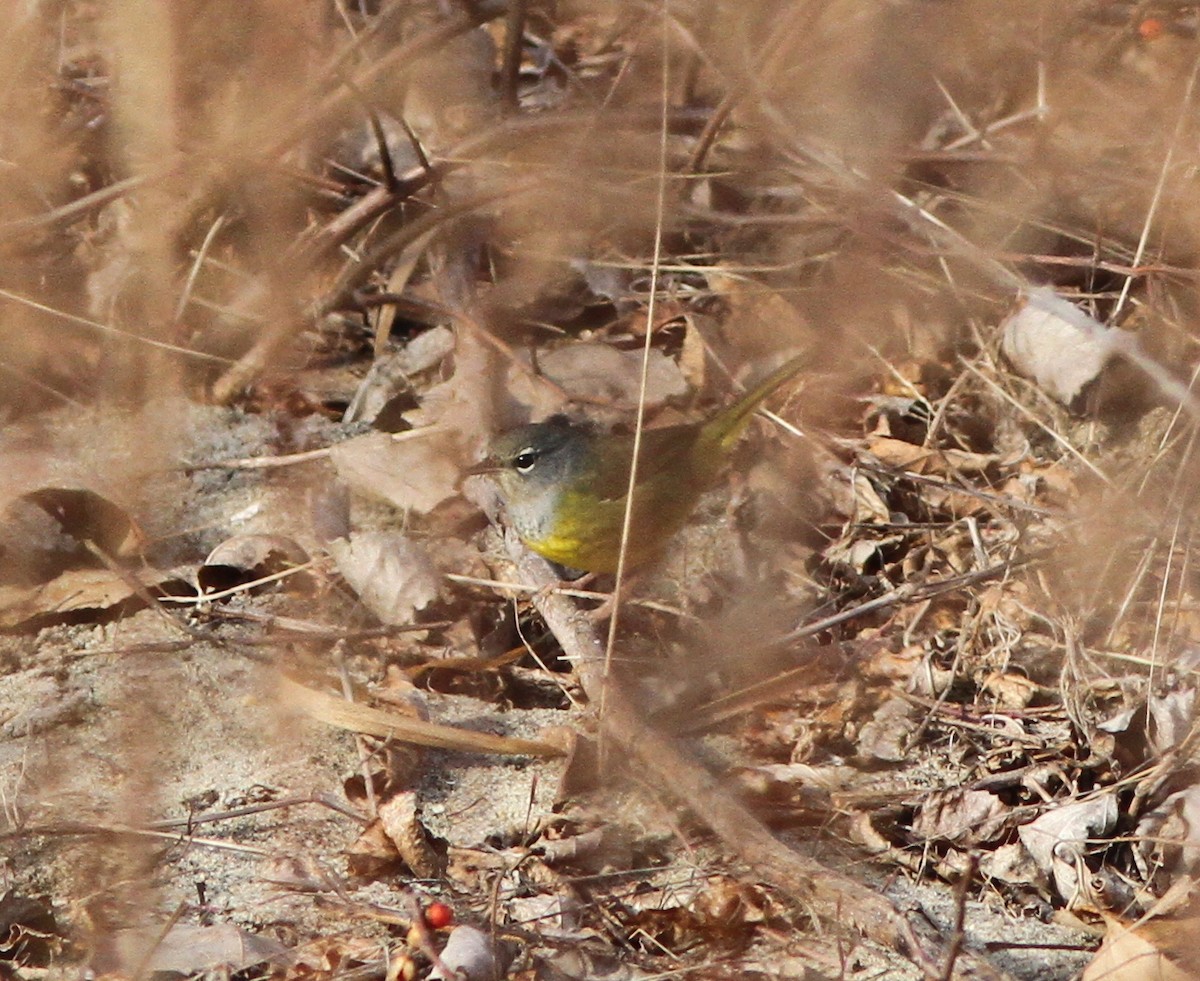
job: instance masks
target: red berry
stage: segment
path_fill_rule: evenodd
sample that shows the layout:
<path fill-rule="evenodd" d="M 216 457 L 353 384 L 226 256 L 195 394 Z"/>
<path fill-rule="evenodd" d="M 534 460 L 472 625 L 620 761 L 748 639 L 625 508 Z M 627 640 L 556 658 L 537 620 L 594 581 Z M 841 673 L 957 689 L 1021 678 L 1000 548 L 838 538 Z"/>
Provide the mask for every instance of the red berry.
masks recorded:
<path fill-rule="evenodd" d="M 439 929 L 449 926 L 453 921 L 454 917 L 452 909 L 447 904 L 440 902 L 431 902 L 424 912 L 424 917 L 427 924 L 431 929 Z"/>
<path fill-rule="evenodd" d="M 1161 19 L 1154 17 L 1147 17 L 1141 21 L 1138 27 L 1138 33 L 1143 39 L 1148 41 L 1157 39 L 1165 32 L 1165 25 Z"/>

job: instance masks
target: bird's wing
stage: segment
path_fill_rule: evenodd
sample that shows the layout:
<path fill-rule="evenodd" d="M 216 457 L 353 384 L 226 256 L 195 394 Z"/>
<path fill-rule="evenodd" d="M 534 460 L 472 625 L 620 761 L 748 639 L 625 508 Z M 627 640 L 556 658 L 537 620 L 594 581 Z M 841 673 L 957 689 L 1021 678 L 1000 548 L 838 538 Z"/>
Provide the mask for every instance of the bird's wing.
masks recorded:
<path fill-rule="evenodd" d="M 642 435 L 638 469 L 638 485 L 644 485 L 660 475 L 672 475 L 680 481 L 691 481 L 690 468 L 691 452 L 698 433 L 696 425 L 681 425 L 645 430 Z M 602 465 L 598 465 L 591 477 L 590 487 L 599 498 L 606 500 L 622 499 L 628 491 L 629 475 L 634 440 L 632 436 L 610 436 L 612 451 Z"/>

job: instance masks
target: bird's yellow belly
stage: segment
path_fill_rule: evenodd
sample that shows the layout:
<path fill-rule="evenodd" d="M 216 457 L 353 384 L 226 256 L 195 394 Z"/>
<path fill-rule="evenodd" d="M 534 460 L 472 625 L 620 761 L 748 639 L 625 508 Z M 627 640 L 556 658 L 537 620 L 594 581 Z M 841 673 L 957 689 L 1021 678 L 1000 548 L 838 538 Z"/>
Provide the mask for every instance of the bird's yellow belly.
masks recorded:
<path fill-rule="evenodd" d="M 608 573 L 617 571 L 625 502 L 614 500 L 597 500 L 586 495 L 567 493 L 560 497 L 552 527 L 535 536 L 521 536 L 528 546 L 543 557 L 564 566 L 589 572 Z M 643 563 L 659 551 L 663 543 L 676 529 L 679 523 L 677 515 L 666 513 L 655 514 L 655 509 L 640 499 L 634 515 L 626 555 L 626 565 L 631 568 Z"/>

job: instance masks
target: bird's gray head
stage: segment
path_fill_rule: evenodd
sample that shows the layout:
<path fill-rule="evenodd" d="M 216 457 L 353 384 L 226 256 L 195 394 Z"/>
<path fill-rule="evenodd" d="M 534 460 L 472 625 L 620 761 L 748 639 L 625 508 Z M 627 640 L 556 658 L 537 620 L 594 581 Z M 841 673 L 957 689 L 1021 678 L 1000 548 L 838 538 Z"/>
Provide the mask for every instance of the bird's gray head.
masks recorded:
<path fill-rule="evenodd" d="M 587 428 L 570 422 L 565 416 L 555 415 L 542 422 L 519 427 L 502 434 L 493 441 L 489 455 L 488 468 L 497 478 L 506 496 L 511 500 L 548 488 L 560 488 L 577 474 L 587 443 Z"/>
<path fill-rule="evenodd" d="M 540 423 L 522 426 L 504 433 L 493 440 L 487 459 L 471 472 L 490 474 L 498 483 L 510 521 L 526 541 L 538 541 L 548 534 L 554 526 L 560 495 L 581 473 L 586 464 L 590 430 L 588 426 L 572 423 L 565 416 L 555 415 Z"/>

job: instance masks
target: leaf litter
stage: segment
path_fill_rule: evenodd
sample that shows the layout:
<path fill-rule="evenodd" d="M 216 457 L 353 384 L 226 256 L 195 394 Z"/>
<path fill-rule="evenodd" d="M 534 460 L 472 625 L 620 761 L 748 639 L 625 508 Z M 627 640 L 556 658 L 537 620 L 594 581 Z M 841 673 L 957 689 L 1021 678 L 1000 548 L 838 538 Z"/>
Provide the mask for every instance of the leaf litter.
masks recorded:
<path fill-rule="evenodd" d="M 1195 842 L 1194 334 L 1196 211 L 1190 190 L 1195 9 L 1070 2 L 1034 37 L 1035 6 L 853 11 L 838 3 L 730 10 L 680 3 L 668 30 L 643 10 L 397 4 L 195 11 L 170 21 L 78 3 L 22 10 L 2 108 L 11 129 L 0 228 L 6 271 L 0 553 L 0 833 L 5 861 L 0 960 L 14 977 L 213 972 L 297 978 L 504 977 L 1100 977 L 1187 976 L 1193 969 Z M 559 411 L 626 428 L 641 397 L 651 426 L 703 418 L 785 350 L 809 348 L 813 365 L 734 452 L 728 472 L 658 562 L 622 587 L 621 627 L 608 672 L 596 672 L 599 637 L 578 609 L 596 607 L 613 583 L 540 580 L 488 523 L 463 475 L 497 429 Z M 667 209 L 654 229 L 662 46 L 667 45 Z M 652 283 L 656 310 L 643 390 L 642 353 Z M 174 56 L 134 39 L 175 35 Z"/>

